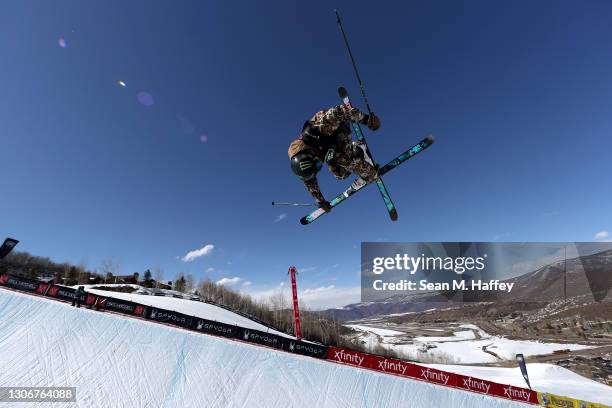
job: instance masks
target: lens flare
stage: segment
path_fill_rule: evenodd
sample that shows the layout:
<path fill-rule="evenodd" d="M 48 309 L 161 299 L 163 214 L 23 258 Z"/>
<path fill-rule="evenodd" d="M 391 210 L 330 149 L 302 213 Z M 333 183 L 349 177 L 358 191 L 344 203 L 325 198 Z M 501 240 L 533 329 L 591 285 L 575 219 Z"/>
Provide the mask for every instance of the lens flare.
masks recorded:
<path fill-rule="evenodd" d="M 177 117 L 182 130 L 185 134 L 192 135 L 195 131 L 195 127 L 191 121 L 182 115 L 179 114 Z"/>
<path fill-rule="evenodd" d="M 142 91 L 139 91 L 136 96 L 138 101 L 143 105 L 146 106 L 152 106 L 154 103 L 154 99 L 152 95 L 146 92 Z"/>
<path fill-rule="evenodd" d="M 66 40 L 62 37 L 61 36 L 58 40 L 58 45 L 62 48 L 67 48 L 67 44 Z"/>

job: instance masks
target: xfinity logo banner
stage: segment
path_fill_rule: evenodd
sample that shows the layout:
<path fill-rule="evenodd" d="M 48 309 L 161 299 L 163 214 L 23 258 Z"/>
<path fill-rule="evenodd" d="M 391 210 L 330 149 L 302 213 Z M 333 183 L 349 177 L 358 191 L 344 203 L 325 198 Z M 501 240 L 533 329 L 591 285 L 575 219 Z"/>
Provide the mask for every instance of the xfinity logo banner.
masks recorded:
<path fill-rule="evenodd" d="M 612 274 L 604 274 L 606 261 L 612 256 L 612 242 L 574 243 L 505 243 L 483 242 L 442 242 L 438 243 L 361 243 L 362 302 L 383 301 L 406 301 L 432 303 L 464 302 L 529 301 L 556 300 L 573 296 L 588 295 L 597 300 L 605 299 L 612 287 Z"/>

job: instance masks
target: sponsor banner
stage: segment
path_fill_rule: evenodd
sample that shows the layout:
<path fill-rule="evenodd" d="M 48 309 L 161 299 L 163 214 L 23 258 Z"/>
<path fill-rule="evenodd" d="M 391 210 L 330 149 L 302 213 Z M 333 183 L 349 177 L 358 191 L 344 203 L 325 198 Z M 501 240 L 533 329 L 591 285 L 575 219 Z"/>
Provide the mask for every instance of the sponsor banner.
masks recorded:
<path fill-rule="evenodd" d="M 328 352 L 327 359 L 333 361 L 354 366 L 368 368 L 374 368 L 376 364 L 376 359 L 379 356 L 375 356 L 359 352 L 348 349 L 339 348 L 331 346 L 328 348 Z"/>
<path fill-rule="evenodd" d="M 41 282 L 40 282 L 38 287 L 36 291 L 37 294 L 45 295 L 46 291 L 48 290 L 51 285 L 49 283 Z"/>
<path fill-rule="evenodd" d="M 85 303 L 86 305 L 91 306 L 95 304 L 96 302 L 97 296 L 92 294 L 87 294 L 86 296 Z"/>
<path fill-rule="evenodd" d="M 280 337 L 282 349 L 292 353 L 318 358 L 325 359 L 327 356 L 327 351 L 328 347 L 323 345 L 310 343 L 302 341 L 298 341 L 290 338 Z"/>
<path fill-rule="evenodd" d="M 6 285 L 8 281 L 8 274 L 4 274 L 0 275 L 0 285 Z"/>
<path fill-rule="evenodd" d="M 457 387 L 474 392 L 476 392 L 494 396 L 503 396 L 503 385 L 501 384 L 485 380 L 478 378 L 457 374 Z"/>
<path fill-rule="evenodd" d="M 75 289 L 57 285 L 52 285 L 47 292 L 47 296 L 53 297 L 58 299 L 72 302 L 72 301 L 76 296 L 76 291 Z"/>
<path fill-rule="evenodd" d="M 537 392 L 524 388 L 507 385 L 502 385 L 502 391 L 500 396 L 504 398 L 527 403 L 538 404 Z"/>
<path fill-rule="evenodd" d="M 428 382 L 446 386 L 457 386 L 457 374 L 435 369 L 433 368 L 421 366 L 415 364 L 411 364 L 406 375 L 413 378 Z"/>
<path fill-rule="evenodd" d="M 193 318 L 193 329 L 199 332 L 221 336 L 225 337 L 234 338 L 238 336 L 238 327 L 214 321 L 203 319 Z"/>
<path fill-rule="evenodd" d="M 381 372 L 398 375 L 445 386 L 456 387 L 471 391 L 533 404 L 538 404 L 537 393 L 528 389 L 506 385 L 435 369 L 400 360 L 362 353 L 348 349 L 329 346 L 327 359 L 333 361 L 354 366 L 372 369 Z"/>
<path fill-rule="evenodd" d="M 386 357 L 374 355 L 370 357 L 373 364 L 372 369 L 383 372 L 403 376 L 409 376 L 409 372 L 414 372 L 417 366 L 415 364 L 400 360 L 387 358 Z"/>
<path fill-rule="evenodd" d="M 277 335 L 264 332 L 256 330 L 243 328 L 238 329 L 239 334 L 239 338 L 245 341 L 258 344 L 264 345 L 269 347 L 278 348 L 282 348 L 281 337 Z"/>
<path fill-rule="evenodd" d="M 12 288 L 24 291 L 32 292 L 36 292 L 39 286 L 40 282 L 36 280 L 29 279 L 10 275 L 6 275 L 7 277 L 5 280 L 5 285 Z"/>
<path fill-rule="evenodd" d="M 602 404 L 578 400 L 571 398 L 548 393 L 544 393 L 538 392 L 538 401 L 542 406 L 554 408 L 611 408 L 607 406 Z"/>
<path fill-rule="evenodd" d="M 173 311 L 155 308 L 151 307 L 146 317 L 149 319 L 154 320 L 160 322 L 171 324 L 177 326 L 187 328 L 193 328 L 193 317 L 177 312 Z"/>
<path fill-rule="evenodd" d="M 98 297 L 98 301 L 97 306 L 101 308 L 115 312 L 131 315 L 142 316 L 144 311 L 144 306 L 140 305 L 136 303 L 119 299 L 104 297 Z M 95 295 L 92 303 L 89 303 L 90 299 L 89 297 L 94 295 L 88 295 L 87 300 L 87 304 L 91 304 L 95 303 Z"/>

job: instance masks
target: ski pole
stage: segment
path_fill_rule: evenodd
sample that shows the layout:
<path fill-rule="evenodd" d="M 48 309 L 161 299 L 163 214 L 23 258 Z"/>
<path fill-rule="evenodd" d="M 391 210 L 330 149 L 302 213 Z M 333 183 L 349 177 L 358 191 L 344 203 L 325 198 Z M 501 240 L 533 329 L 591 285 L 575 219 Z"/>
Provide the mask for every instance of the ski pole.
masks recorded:
<path fill-rule="evenodd" d="M 360 87 L 361 94 L 363 98 L 367 108 L 368 112 L 371 116 L 372 112 L 365 90 L 365 86 L 362 81 L 358 71 L 354 57 L 347 38 L 338 10 L 334 10 L 337 18 L 337 22 L 340 28 L 347 49 Z"/>
<path fill-rule="evenodd" d="M 301 203 L 283 202 L 274 202 L 273 200 L 272 205 L 276 205 L 295 206 L 315 206 L 315 204 L 305 203 Z"/>

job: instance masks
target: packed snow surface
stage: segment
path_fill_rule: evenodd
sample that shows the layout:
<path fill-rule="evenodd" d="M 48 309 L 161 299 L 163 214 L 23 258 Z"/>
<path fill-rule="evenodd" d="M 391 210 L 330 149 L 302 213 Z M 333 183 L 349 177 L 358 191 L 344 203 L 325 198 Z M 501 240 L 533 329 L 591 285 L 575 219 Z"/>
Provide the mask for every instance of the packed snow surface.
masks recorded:
<path fill-rule="evenodd" d="M 102 296 L 106 296 L 133 302 L 162 309 L 171 310 L 191 316 L 239 326 L 247 328 L 271 333 L 290 338 L 295 338 L 287 334 L 271 329 L 266 326 L 223 308 L 203 302 L 171 297 L 165 296 L 156 296 L 135 294 L 100 290 L 88 289 L 87 292 Z"/>
<path fill-rule="evenodd" d="M 394 407 L 401 406 L 424 407 L 471 407 L 475 408 L 524 407 L 528 405 L 332 363 L 187 331 L 137 319 L 72 307 L 67 304 L 0 289 L 0 382 L 0 386 L 73 386 L 77 388 L 77 403 L 60 405 L 64 407 L 261 407 Z M 49 404 L 20 403 L 23 408 L 60 406 Z M 0 403 L 0 407 L 10 407 L 10 403 Z"/>

